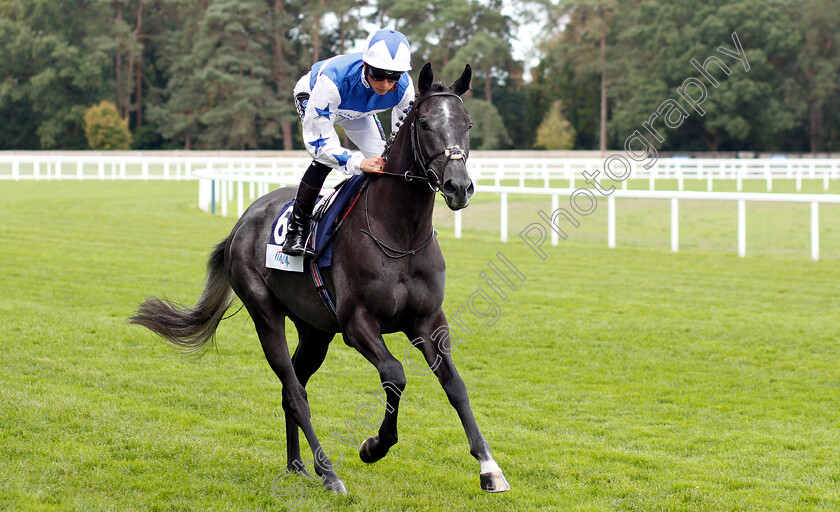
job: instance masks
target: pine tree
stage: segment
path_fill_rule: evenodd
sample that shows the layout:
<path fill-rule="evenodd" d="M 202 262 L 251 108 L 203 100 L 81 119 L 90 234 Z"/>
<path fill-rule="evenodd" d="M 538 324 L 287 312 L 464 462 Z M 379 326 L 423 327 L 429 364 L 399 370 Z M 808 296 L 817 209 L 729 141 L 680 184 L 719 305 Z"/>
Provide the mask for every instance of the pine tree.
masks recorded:
<path fill-rule="evenodd" d="M 0 84 L 0 149 L 86 148 L 82 115 L 88 106 L 111 94 L 113 85 L 109 78 L 110 59 L 98 28 L 107 17 L 108 6 L 100 3 L 77 0 L 58 2 L 51 0 L 6 0 L 0 4 Z"/>

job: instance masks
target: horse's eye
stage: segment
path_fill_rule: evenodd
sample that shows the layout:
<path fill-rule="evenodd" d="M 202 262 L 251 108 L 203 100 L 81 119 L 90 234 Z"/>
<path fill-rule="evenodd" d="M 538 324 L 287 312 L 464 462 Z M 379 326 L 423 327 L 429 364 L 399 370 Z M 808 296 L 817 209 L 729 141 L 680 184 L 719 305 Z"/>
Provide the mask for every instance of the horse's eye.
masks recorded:
<path fill-rule="evenodd" d="M 427 121 L 424 119 L 418 119 L 418 123 L 421 128 L 425 130 L 427 130 L 429 129 L 429 125 Z"/>

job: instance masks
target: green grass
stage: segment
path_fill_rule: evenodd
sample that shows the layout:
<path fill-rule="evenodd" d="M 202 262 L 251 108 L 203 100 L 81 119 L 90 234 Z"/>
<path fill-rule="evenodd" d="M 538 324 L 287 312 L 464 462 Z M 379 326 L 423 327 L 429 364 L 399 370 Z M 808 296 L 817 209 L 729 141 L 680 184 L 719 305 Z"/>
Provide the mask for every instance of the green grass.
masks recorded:
<path fill-rule="evenodd" d="M 473 410 L 513 490 L 496 496 L 478 490 L 478 464 L 471 458 L 457 417 L 434 378 L 410 373 L 400 412 L 400 441 L 384 460 L 369 466 L 359 461 L 356 450 L 335 440 L 347 436 L 359 407 L 379 400 L 377 372 L 358 354 L 336 339 L 325 364 L 308 387 L 314 423 L 322 441 L 335 445 L 337 469 L 349 492 L 336 497 L 299 477 L 280 479 L 281 487 L 299 483 L 307 495 L 295 510 L 379 511 L 456 510 L 828 511 L 840 509 L 840 353 L 837 342 L 840 248 L 828 209 L 822 209 L 824 261 L 810 262 L 808 247 L 790 239 L 800 222 L 796 208 L 748 209 L 749 257 L 735 256 L 734 210 L 704 202 L 681 210 L 687 248 L 676 254 L 669 252 L 667 203 L 620 201 L 618 249 L 606 249 L 602 209 L 588 218 L 542 261 L 515 235 L 549 205 L 512 197 L 511 243 L 498 243 L 498 199 L 480 196 L 465 214 L 465 238 L 452 239 L 449 212 L 437 211 L 448 268 L 446 311 L 458 309 L 484 282 L 478 275 L 500 250 L 527 278 L 499 305 L 499 320 L 490 327 L 467 313 L 463 318 L 471 330 L 453 355 L 470 391 Z M 272 494 L 272 483 L 286 466 L 280 384 L 269 369 L 244 311 L 220 325 L 216 350 L 199 359 L 182 357 L 145 330 L 125 323 L 143 297 L 157 293 L 192 304 L 201 290 L 205 260 L 212 246 L 227 234 L 235 219 L 210 216 L 196 209 L 197 184 L 187 182 L 0 182 L 0 510 L 79 511 L 281 510 L 292 502 Z M 388 336 L 389 348 L 402 360 L 408 343 L 402 336 Z M 777 232 L 780 240 L 759 238 Z"/>

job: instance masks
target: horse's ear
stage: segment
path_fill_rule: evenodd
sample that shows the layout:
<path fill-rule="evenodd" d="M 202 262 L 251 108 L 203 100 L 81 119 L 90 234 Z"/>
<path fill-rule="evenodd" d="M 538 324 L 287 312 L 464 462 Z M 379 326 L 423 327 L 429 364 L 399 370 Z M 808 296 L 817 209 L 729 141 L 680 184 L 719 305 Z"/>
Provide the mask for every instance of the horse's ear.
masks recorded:
<path fill-rule="evenodd" d="M 461 95 L 470 90 L 470 86 L 472 74 L 471 66 L 467 64 L 460 78 L 457 79 L 453 84 L 451 88 L 456 94 Z"/>
<path fill-rule="evenodd" d="M 423 67 L 419 75 L 418 86 L 420 95 L 425 94 L 430 89 L 433 82 L 433 73 L 431 67 L 431 63 L 427 62 Z"/>

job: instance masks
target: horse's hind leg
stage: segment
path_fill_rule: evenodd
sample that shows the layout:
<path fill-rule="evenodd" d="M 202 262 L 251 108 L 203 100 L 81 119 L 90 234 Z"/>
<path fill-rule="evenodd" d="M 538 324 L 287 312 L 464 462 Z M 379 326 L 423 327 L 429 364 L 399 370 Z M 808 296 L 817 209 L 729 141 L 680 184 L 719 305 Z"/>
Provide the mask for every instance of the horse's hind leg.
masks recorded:
<path fill-rule="evenodd" d="M 291 417 L 296 425 L 300 426 L 313 452 L 315 472 L 319 475 L 325 488 L 337 492 L 346 492 L 345 486 L 336 475 L 331 462 L 323 450 L 312 426 L 306 391 L 295 374 L 293 365 L 290 357 L 285 334 L 285 315 L 281 307 L 266 290 L 253 281 L 251 287 L 236 291 L 248 309 L 253 321 L 269 365 L 281 381 L 282 387 L 282 404 L 287 417 Z"/>
<path fill-rule="evenodd" d="M 352 316 L 350 321 L 344 323 L 343 335 L 346 343 L 357 350 L 377 368 L 386 396 L 386 410 L 377 435 L 365 440 L 360 448 L 360 457 L 363 462 L 370 463 L 376 462 L 385 456 L 391 447 L 398 442 L 397 429 L 397 421 L 399 401 L 406 384 L 406 379 L 401 363 L 388 351 L 376 321 L 364 310 L 358 309 Z"/>
<path fill-rule="evenodd" d="M 489 446 L 479 428 L 469 403 L 468 393 L 464 382 L 457 371 L 451 357 L 452 343 L 448 323 L 443 312 L 441 310 L 437 316 L 425 321 L 414 331 L 406 332 L 411 342 L 421 350 L 429 366 L 438 378 L 451 404 L 457 412 L 464 428 L 469 442 L 470 452 L 480 463 L 480 482 L 482 490 L 490 492 L 506 492 L 510 487 L 498 465 L 492 457 Z"/>
<path fill-rule="evenodd" d="M 301 385 L 305 388 L 310 377 L 319 369 L 325 358 L 334 335 L 314 328 L 302 322 L 296 322 L 299 339 L 298 345 L 292 358 L 292 362 L 295 374 Z M 286 413 L 287 455 L 287 465 L 288 469 L 300 474 L 307 474 L 300 452 L 299 437 L 299 427 L 290 413 Z"/>

